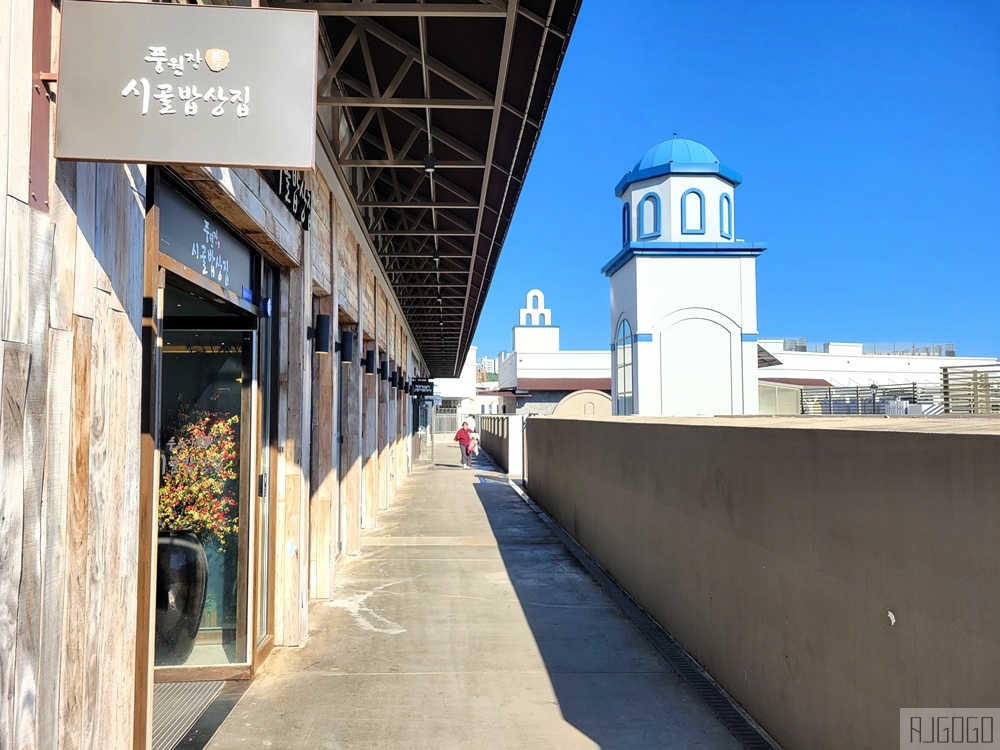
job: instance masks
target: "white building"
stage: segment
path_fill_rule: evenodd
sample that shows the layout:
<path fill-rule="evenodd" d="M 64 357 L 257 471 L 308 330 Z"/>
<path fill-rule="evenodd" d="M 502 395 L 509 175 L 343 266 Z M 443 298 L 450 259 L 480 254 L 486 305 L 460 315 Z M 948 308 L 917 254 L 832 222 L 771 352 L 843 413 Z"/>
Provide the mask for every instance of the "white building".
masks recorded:
<path fill-rule="evenodd" d="M 881 386 L 921 384 L 941 385 L 943 367 L 997 366 L 997 358 L 955 356 L 953 347 L 942 345 L 924 347 L 912 346 L 865 347 L 862 343 L 822 343 L 809 348 L 803 339 L 761 338 L 757 343 L 780 363 L 760 370 L 759 377 L 762 382 L 786 382 L 792 384 L 802 380 L 821 381 L 833 387 L 867 386 L 874 384 Z"/>
<path fill-rule="evenodd" d="M 513 350 L 499 363 L 498 384 L 502 413 L 551 414 L 571 394 L 582 391 L 590 393 L 592 398 L 573 399 L 574 404 L 579 402 L 583 413 L 610 413 L 611 360 L 609 351 L 561 351 L 559 327 L 553 324 L 551 310 L 545 307 L 544 293 L 534 288 L 527 294 L 525 307 L 520 310 L 519 324 L 513 328 Z"/>
<path fill-rule="evenodd" d="M 613 352 L 614 413 L 680 416 L 754 414 L 758 412 L 757 368 L 756 259 L 767 246 L 735 238 L 735 188 L 743 181 L 739 173 L 720 163 L 713 153 L 700 143 L 675 137 L 650 149 L 620 181 L 615 194 L 622 199 L 622 248 L 602 270 L 611 280 L 611 337 Z"/>
<path fill-rule="evenodd" d="M 434 378 L 434 394 L 441 399 L 435 408 L 435 432 L 439 434 L 454 432 L 470 416 L 478 413 L 476 366 L 477 347 L 471 346 L 469 350 L 459 378 Z"/>

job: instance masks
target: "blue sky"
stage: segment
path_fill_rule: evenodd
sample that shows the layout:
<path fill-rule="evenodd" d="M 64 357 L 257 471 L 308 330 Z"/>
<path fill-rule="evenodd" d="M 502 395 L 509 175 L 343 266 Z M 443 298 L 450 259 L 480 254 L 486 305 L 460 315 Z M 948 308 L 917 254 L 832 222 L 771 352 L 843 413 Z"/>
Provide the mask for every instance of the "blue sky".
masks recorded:
<path fill-rule="evenodd" d="M 737 236 L 770 244 L 757 264 L 759 329 L 762 336 L 805 336 L 811 341 L 956 343 L 958 354 L 1000 356 L 1000 41 L 1000 2 L 989 0 L 763 1 L 585 0 L 474 340 L 482 357 L 510 347 L 510 333 L 529 288 L 542 288 L 566 349 L 603 349 L 609 340 L 609 283 L 599 270 L 620 249 L 619 203 L 613 187 L 648 148 L 676 133 L 703 143 L 745 178 L 736 194 Z"/>

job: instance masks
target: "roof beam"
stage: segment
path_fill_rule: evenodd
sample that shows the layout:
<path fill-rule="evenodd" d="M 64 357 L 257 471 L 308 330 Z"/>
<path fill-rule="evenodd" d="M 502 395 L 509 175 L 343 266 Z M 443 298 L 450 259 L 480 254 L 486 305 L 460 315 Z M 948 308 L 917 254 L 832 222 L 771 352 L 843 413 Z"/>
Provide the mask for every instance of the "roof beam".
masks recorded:
<path fill-rule="evenodd" d="M 334 106 L 403 109 L 410 108 L 485 110 L 493 109 L 493 101 L 478 99 L 433 99 L 393 97 L 355 97 L 333 96 L 321 96 L 316 100 L 319 106 Z"/>
<path fill-rule="evenodd" d="M 502 103 L 509 70 L 514 33 L 516 25 L 519 0 L 509 0 L 497 82 L 495 100 Z M 491 170 L 484 170 L 480 196 L 480 204 L 476 222 L 476 232 L 477 238 L 474 248 L 475 255 L 479 258 L 480 252 L 479 244 L 483 239 L 481 231 Z M 493 161 L 493 156 L 501 114 L 501 107 L 497 106 L 493 112 L 485 162 L 490 165 Z M 469 273 L 466 291 L 465 311 L 461 328 L 463 336 L 470 322 L 467 317 L 469 301 L 472 291 L 473 274 Z M 457 351 L 453 367 L 457 371 L 463 352 Z M 489 255 L 483 254 L 487 261 L 487 269 L 489 262 Z"/>
<path fill-rule="evenodd" d="M 423 237 L 446 236 L 474 236 L 475 232 L 464 230 L 409 230 L 404 229 L 400 230 L 381 231 L 369 231 L 370 236 L 414 236 Z"/>
<path fill-rule="evenodd" d="M 353 167 L 405 169 L 416 169 L 425 170 L 424 161 L 395 159 L 360 159 L 358 160 L 341 160 L 340 165 L 347 167 Z M 458 161 L 436 161 L 436 168 L 447 169 L 484 169 L 486 164 L 460 160 Z M 437 208 L 437 205 L 430 205 L 429 208 Z"/>
<path fill-rule="evenodd" d="M 507 12 L 494 6 L 480 4 L 456 3 L 429 5 L 417 5 L 406 3 L 360 3 L 318 2 L 316 3 L 292 3 L 278 4 L 274 6 L 282 9 L 315 11 L 322 16 L 347 17 L 440 17 L 463 18 L 504 18 Z"/>
<path fill-rule="evenodd" d="M 431 209 L 458 210 L 478 209 L 477 204 L 466 202 L 461 203 L 445 202 L 435 202 L 418 200 L 408 202 L 402 201 L 398 202 L 384 201 L 362 201 L 357 204 L 361 208 L 417 209 Z"/>

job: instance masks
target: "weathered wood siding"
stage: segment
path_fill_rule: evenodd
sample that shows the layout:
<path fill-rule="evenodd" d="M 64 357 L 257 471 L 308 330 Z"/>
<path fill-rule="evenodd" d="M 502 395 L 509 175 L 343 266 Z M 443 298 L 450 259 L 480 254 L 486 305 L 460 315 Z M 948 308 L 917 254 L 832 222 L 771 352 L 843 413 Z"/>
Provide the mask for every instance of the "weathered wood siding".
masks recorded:
<path fill-rule="evenodd" d="M 0 311 L 0 478 L 0 600 L 0 748 L 127 747 L 132 746 L 138 564 L 142 277 L 144 256 L 146 170 L 135 165 L 51 163 L 48 214 L 27 205 L 28 176 L 18 161 L 27 154 L 26 128 L 9 130 L 0 167 L 3 177 L 2 285 Z M 22 97 L 11 89 L 12 117 Z"/>
<path fill-rule="evenodd" d="M 0 136 L 0 749 L 97 748 L 115 750 L 148 744 L 152 674 L 150 637 L 155 503 L 155 467 L 151 433 L 142 434 L 141 405 L 153 400 L 141 391 L 155 351 L 142 351 L 157 316 L 148 295 L 156 274 L 154 234 L 147 237 L 147 182 L 154 174 L 143 165 L 49 162 L 48 211 L 32 209 L 29 161 L 33 86 L 31 53 L 33 0 L 10 0 L 0 18 L 0 99 L 4 119 Z M 361 521 L 374 526 L 379 508 L 387 508 L 400 479 L 404 402 L 384 381 L 364 377 L 358 363 L 366 340 L 377 343 L 391 361 L 409 362 L 404 331 L 394 312 L 395 296 L 366 258 L 334 175 L 311 175 L 314 215 L 306 233 L 256 170 L 179 166 L 175 174 L 279 268 L 275 439 L 280 449 L 275 474 L 275 643 L 301 645 L 308 634 L 308 598 L 331 596 L 338 552 L 359 553 Z M 357 333 L 355 365 L 341 365 L 338 354 L 317 355 L 306 333 L 317 311 L 334 316 Z"/>

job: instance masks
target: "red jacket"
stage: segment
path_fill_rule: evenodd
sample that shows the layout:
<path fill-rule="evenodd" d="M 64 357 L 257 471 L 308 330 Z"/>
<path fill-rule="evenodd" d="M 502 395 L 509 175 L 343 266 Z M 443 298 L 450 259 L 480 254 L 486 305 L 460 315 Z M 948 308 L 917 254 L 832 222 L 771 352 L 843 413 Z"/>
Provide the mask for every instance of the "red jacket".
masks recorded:
<path fill-rule="evenodd" d="M 454 440 L 460 443 L 459 444 L 464 446 L 468 444 L 471 440 L 472 430 L 467 428 L 460 428 L 456 433 Z"/>

